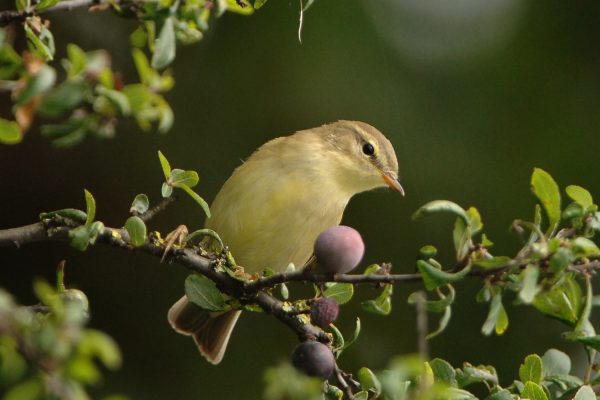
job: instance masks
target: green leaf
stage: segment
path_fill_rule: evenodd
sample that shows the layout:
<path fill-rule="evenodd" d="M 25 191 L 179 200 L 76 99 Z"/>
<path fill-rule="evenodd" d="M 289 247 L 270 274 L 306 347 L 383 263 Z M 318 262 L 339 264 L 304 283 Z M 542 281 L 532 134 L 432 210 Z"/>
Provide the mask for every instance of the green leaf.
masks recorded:
<path fill-rule="evenodd" d="M 85 384 L 97 384 L 101 379 L 101 373 L 94 363 L 91 358 L 81 356 L 77 356 L 68 361 L 65 369 L 65 373 L 70 379 L 78 381 Z"/>
<path fill-rule="evenodd" d="M 466 390 L 453 387 L 442 388 L 440 394 L 440 399 L 449 400 L 477 400 L 476 396 Z"/>
<path fill-rule="evenodd" d="M 513 396 L 509 390 L 500 388 L 501 387 L 496 386 L 493 390 L 492 388 L 492 393 L 487 397 L 483 400 L 513 400 Z"/>
<path fill-rule="evenodd" d="M 537 309 L 546 315 L 564 321 L 572 326 L 577 322 L 582 304 L 582 295 L 581 288 L 571 274 L 566 274 L 555 284 L 549 289 L 538 293 L 532 304 Z"/>
<path fill-rule="evenodd" d="M 160 133 L 164 133 L 168 132 L 171 128 L 173 124 L 174 120 L 174 115 L 172 110 L 170 106 L 166 101 L 161 101 L 158 106 L 159 113 L 158 132 Z"/>
<path fill-rule="evenodd" d="M 151 63 L 152 67 L 156 69 L 163 69 L 171 63 L 175 57 L 176 51 L 176 40 L 173 19 L 173 17 L 166 18 L 156 41 Z"/>
<path fill-rule="evenodd" d="M 161 194 L 163 198 L 167 198 L 171 196 L 173 191 L 173 187 L 169 185 L 169 184 L 165 182 L 162 186 L 161 189 Z"/>
<path fill-rule="evenodd" d="M 154 96 L 150 91 L 149 87 L 148 87 L 143 84 L 130 84 L 123 87 L 122 91 L 128 98 L 133 114 L 139 119 L 143 113 L 147 113 L 151 112 L 154 117 L 156 113 L 152 109 L 152 103 Z M 151 126 L 145 126 L 141 127 L 145 130 Z M 140 121 L 138 121 L 138 125 L 140 125 Z"/>
<path fill-rule="evenodd" d="M 280 287 L 280 291 L 281 297 L 285 300 L 287 300 L 289 297 L 289 291 L 287 287 L 288 286 L 284 284 L 286 283 L 282 283 L 278 286 Z"/>
<path fill-rule="evenodd" d="M 4 39 L 0 37 L 0 60 L 3 60 L 0 64 L 0 80 L 16 80 L 23 71 L 23 61 L 20 55 L 15 51 L 13 47 L 6 43 Z M 5 37 L 5 34 L 0 34 L 0 36 Z"/>
<path fill-rule="evenodd" d="M 19 94 L 15 101 L 15 105 L 19 106 L 30 103 L 36 96 L 43 94 L 49 90 L 54 85 L 56 78 L 56 73 L 54 69 L 47 65 L 43 65 L 39 72 L 29 78 L 25 87 Z"/>
<path fill-rule="evenodd" d="M 487 270 L 491 270 L 504 267 L 510 265 L 512 261 L 511 257 L 505 256 L 496 256 L 489 259 L 478 260 L 474 262 L 474 266 L 475 265 L 482 268 Z"/>
<path fill-rule="evenodd" d="M 562 220 L 572 220 L 571 223 L 574 226 L 580 226 L 580 221 L 586 212 L 586 210 L 578 203 L 574 202 L 567 205 L 567 207 L 563 210 L 562 215 Z"/>
<path fill-rule="evenodd" d="M 419 259 L 427 260 L 436 256 L 438 252 L 436 248 L 437 247 L 435 247 L 431 245 L 427 245 L 422 247 L 419 249 Z"/>
<path fill-rule="evenodd" d="M 487 248 L 493 247 L 494 243 L 485 235 L 487 234 L 482 234 L 481 242 L 482 246 L 486 247 Z"/>
<path fill-rule="evenodd" d="M 344 345 L 342 346 L 341 350 L 345 350 L 355 342 L 359 336 L 361 331 L 361 322 L 359 318 L 357 316 L 356 321 L 356 323 L 354 331 L 352 336 L 349 340 L 345 341 Z"/>
<path fill-rule="evenodd" d="M 133 201 L 129 211 L 132 213 L 143 214 L 149 209 L 149 199 L 147 195 L 142 193 L 137 195 L 136 196 Z"/>
<path fill-rule="evenodd" d="M 207 311 L 223 311 L 225 308 L 225 303 L 222 294 L 217 288 L 215 283 L 207 278 L 199 274 L 191 274 L 185 281 L 185 292 L 189 300 L 196 305 Z"/>
<path fill-rule="evenodd" d="M 569 185 L 566 189 L 566 193 L 571 199 L 579 204 L 584 208 L 587 209 L 593 206 L 594 204 L 592 196 L 589 191 L 580 186 L 574 185 Z"/>
<path fill-rule="evenodd" d="M 521 381 L 525 383 L 531 381 L 540 385 L 543 375 L 542 359 L 536 354 L 531 354 L 526 357 L 524 361 L 520 366 L 519 371 L 519 376 Z"/>
<path fill-rule="evenodd" d="M 86 119 L 78 119 L 72 118 L 64 123 L 58 124 L 43 125 L 41 129 L 42 135 L 51 139 L 56 146 L 63 147 L 73 145 L 80 142 L 85 138 L 89 131 L 89 121 Z"/>
<path fill-rule="evenodd" d="M 600 335 L 597 335 L 593 336 L 588 336 L 580 337 L 576 338 L 577 341 L 595 350 L 600 351 Z"/>
<path fill-rule="evenodd" d="M 556 349 L 548 349 L 542 357 L 542 361 L 544 377 L 553 376 L 568 375 L 571 370 L 571 361 L 569 356 L 563 352 Z"/>
<path fill-rule="evenodd" d="M 357 400 L 368 400 L 369 398 L 369 392 L 367 391 L 362 390 L 354 394 L 354 399 Z M 334 398 L 338 398 L 338 399 L 343 397 L 343 391 L 342 394 L 339 396 Z"/>
<path fill-rule="evenodd" d="M 87 83 L 83 82 L 71 82 L 67 81 L 45 95 L 37 109 L 40 113 L 46 116 L 58 116 L 66 112 L 71 110 L 77 106 L 82 102 L 89 91 L 89 87 Z"/>
<path fill-rule="evenodd" d="M 577 323 L 575 324 L 574 331 L 576 335 L 592 336 L 596 335 L 595 329 L 590 321 L 590 317 L 592 309 L 593 299 L 593 290 L 591 278 L 587 277 L 585 281 L 586 287 L 586 292 L 585 301 L 581 312 L 578 317 Z M 594 357 L 590 355 L 590 362 Z"/>
<path fill-rule="evenodd" d="M 117 344 L 111 337 L 104 333 L 96 330 L 86 329 L 80 342 L 78 350 L 80 354 L 90 357 L 97 357 L 102 362 L 104 366 L 110 369 L 116 369 L 120 367 L 121 363 L 121 354 Z"/>
<path fill-rule="evenodd" d="M 576 238 L 570 242 L 570 247 L 573 252 L 577 255 L 585 257 L 600 257 L 600 250 L 594 242 L 589 239 L 580 236 Z"/>
<path fill-rule="evenodd" d="M 377 264 L 372 264 L 365 268 L 363 275 L 369 275 L 375 273 L 376 273 L 381 270 L 381 266 Z"/>
<path fill-rule="evenodd" d="M 55 48 L 53 35 L 49 29 L 43 24 L 38 24 L 40 31 L 39 36 L 29 25 L 29 21 L 37 17 L 32 17 L 28 18 L 23 26 L 25 31 L 29 46 L 33 52 L 37 53 L 42 58 L 46 61 L 52 61 L 54 56 Z"/>
<path fill-rule="evenodd" d="M 354 291 L 354 286 L 349 283 L 333 283 L 327 287 L 327 288 L 323 293 L 324 297 L 333 298 L 340 305 L 347 303 L 353 297 Z"/>
<path fill-rule="evenodd" d="M 91 225 L 95 218 L 96 210 L 96 205 L 95 200 L 91 193 L 86 189 L 84 189 L 85 198 L 86 204 L 86 214 L 87 216 L 85 224 L 87 226 Z"/>
<path fill-rule="evenodd" d="M 36 5 L 35 9 L 39 12 L 51 7 L 57 4 L 60 0 L 42 0 Z"/>
<path fill-rule="evenodd" d="M 583 381 L 579 378 L 575 376 L 571 375 L 561 375 L 559 376 L 550 376 L 545 378 L 547 382 L 550 382 L 555 384 L 559 387 L 564 391 L 570 391 L 580 387 L 583 385 Z"/>
<path fill-rule="evenodd" d="M 542 387 L 534 382 L 530 381 L 526 382 L 523 390 L 521 394 L 521 398 L 526 398 L 530 400 L 548 400 L 548 398 Z"/>
<path fill-rule="evenodd" d="M 561 199 L 558 186 L 550 174 L 539 168 L 535 168 L 531 178 L 531 186 L 532 190 L 542 205 L 549 219 L 549 227 L 547 233 L 549 236 L 554 232 L 557 227 L 561 217 Z"/>
<path fill-rule="evenodd" d="M 129 41 L 131 46 L 137 48 L 141 48 L 145 47 L 146 44 L 148 39 L 148 35 L 144 26 L 140 25 L 131 33 L 129 37 Z"/>
<path fill-rule="evenodd" d="M 578 390 L 573 398 L 573 400 L 595 400 L 597 399 L 596 394 L 592 388 L 592 387 L 588 385 L 584 385 Z"/>
<path fill-rule="evenodd" d="M 435 200 L 425 204 L 421 207 L 412 215 L 412 219 L 415 220 L 423 216 L 438 213 L 450 213 L 455 215 L 459 217 L 467 224 L 469 224 L 470 218 L 466 211 L 461 207 L 457 204 L 453 202 L 445 200 Z"/>
<path fill-rule="evenodd" d="M 170 178 L 171 174 L 171 167 L 168 161 L 161 151 L 158 151 L 158 155 L 159 159 L 164 175 L 167 180 Z M 164 196 L 164 194 L 163 193 L 163 197 L 170 197 L 168 196 Z"/>
<path fill-rule="evenodd" d="M 225 247 L 224 243 L 218 234 L 213 230 L 206 228 L 197 230 L 187 235 L 184 240 L 184 244 L 192 244 L 199 239 L 207 237 L 211 238 L 215 242 L 219 245 L 219 249 L 214 251 L 221 253 Z M 208 248 L 212 249 L 214 248 L 213 243 L 210 243 Z M 233 262 L 232 265 L 236 265 Z"/>
<path fill-rule="evenodd" d="M 16 0 L 15 3 L 15 4 L 17 11 L 23 11 L 31 7 L 31 4 L 30 0 Z"/>
<path fill-rule="evenodd" d="M 70 245 L 75 248 L 82 251 L 86 250 L 90 244 L 94 244 L 98 234 L 104 229 L 104 225 L 101 221 L 97 221 L 89 225 L 85 225 L 74 228 L 69 231 L 69 236 L 71 240 Z"/>
<path fill-rule="evenodd" d="M 477 294 L 476 297 L 476 301 L 480 303 L 490 302 L 491 298 L 491 290 L 489 284 L 488 285 L 487 281 Z"/>
<path fill-rule="evenodd" d="M 429 362 L 434 374 L 435 382 L 442 382 L 450 386 L 457 386 L 456 372 L 452 365 L 446 361 L 439 358 L 435 358 Z"/>
<path fill-rule="evenodd" d="M 139 216 L 133 216 L 128 218 L 125 224 L 125 228 L 129 235 L 131 243 L 134 247 L 138 247 L 144 245 L 146 241 L 146 226 L 144 222 Z"/>
<path fill-rule="evenodd" d="M 448 285 L 449 293 L 448 295 L 444 295 L 439 289 L 438 294 L 441 300 L 432 300 L 426 301 L 425 305 L 428 312 L 440 313 L 445 311 L 446 307 L 450 306 L 454 302 L 455 296 L 455 292 L 454 288 L 450 285 Z M 408 304 L 413 305 L 417 304 L 418 301 L 420 301 L 420 291 L 418 291 L 410 294 L 408 298 Z"/>
<path fill-rule="evenodd" d="M 363 390 L 368 390 L 372 389 L 378 395 L 381 391 L 381 384 L 379 380 L 375 374 L 368 368 L 363 367 L 358 370 L 357 376 Z"/>
<path fill-rule="evenodd" d="M 469 225 L 471 228 L 472 234 L 474 235 L 480 232 L 483 227 L 483 223 L 479 212 L 475 207 L 471 207 L 466 210 L 466 212 L 469 217 Z"/>
<path fill-rule="evenodd" d="M 136 87 L 144 87 L 150 84 L 154 75 L 156 74 L 154 70 L 151 67 L 146 56 L 142 50 L 138 49 L 132 49 L 132 55 L 138 74 L 143 85 L 139 85 Z"/>
<path fill-rule="evenodd" d="M 85 52 L 81 48 L 74 44 L 68 44 L 67 46 L 68 66 L 67 70 L 68 74 L 68 78 L 71 79 L 79 75 L 85 71 L 87 63 L 87 58 Z"/>
<path fill-rule="evenodd" d="M 319 400 L 340 400 L 344 397 L 344 392 L 338 387 L 329 383 L 323 387 L 325 397 L 321 396 Z M 359 393 L 355 394 L 355 399 L 358 394 Z M 368 400 L 368 396 L 366 399 L 361 399 L 364 400 Z M 276 399 L 279 400 L 279 398 Z M 270 399 L 273 400 L 275 399 Z"/>
<path fill-rule="evenodd" d="M 495 370 L 492 366 L 486 366 L 484 365 L 474 366 L 468 363 L 464 363 L 462 369 L 457 369 L 456 374 L 457 382 L 459 387 L 465 387 L 474 383 L 485 382 L 494 384 L 498 384 L 498 378 L 497 374 Z"/>
<path fill-rule="evenodd" d="M 245 15 L 249 15 L 254 12 L 254 8 L 249 4 L 248 0 L 218 0 L 218 16 L 220 16 L 226 11 L 234 12 L 240 14 Z M 238 2 L 244 4 L 243 8 Z"/>
<path fill-rule="evenodd" d="M 131 109 L 128 98 L 123 92 L 107 88 L 98 84 L 95 89 L 98 94 L 105 97 L 116 107 L 118 111 L 121 115 L 126 116 L 130 115 Z"/>
<path fill-rule="evenodd" d="M 28 367 L 27 363 L 16 347 L 16 343 L 14 339 L 5 335 L 0 340 L 0 361 L 0 379 L 6 387 L 14 384 L 21 380 L 27 371 Z M 3 304 L 1 312 L 5 315 L 13 310 L 15 306 L 11 299 L 4 296 L 8 296 L 6 292 L 2 292 L 1 294 L 4 298 L 2 300 Z M 8 303 L 4 303 L 5 299 Z"/>
<path fill-rule="evenodd" d="M 331 345 L 333 349 L 336 359 L 340 356 L 344 348 L 345 344 L 345 340 L 341 331 L 332 323 L 331 322 L 330 327 L 333 333 L 333 340 Z"/>
<path fill-rule="evenodd" d="M 502 335 L 508 327 L 508 316 L 503 306 L 502 301 L 502 292 L 498 290 L 493 296 L 491 301 L 490 308 L 487 318 L 482 327 L 482 333 L 487 336 L 491 334 L 494 330 L 497 335 Z"/>
<path fill-rule="evenodd" d="M 470 249 L 472 242 L 471 240 L 472 234 L 471 228 L 467 225 L 465 223 L 461 218 L 456 218 L 453 233 L 453 240 L 455 248 L 457 261 L 461 261 L 466 257 Z"/>
<path fill-rule="evenodd" d="M 7 144 L 11 145 L 19 143 L 22 139 L 22 134 L 21 130 L 19 126 L 15 121 L 11 121 L 4 119 L 0 118 L 0 143 Z"/>
<path fill-rule="evenodd" d="M 452 282 L 460 281 L 472 270 L 470 265 L 455 273 L 451 273 L 440 270 L 424 260 L 417 260 L 417 267 L 423 278 L 425 286 L 427 290 L 432 290 L 436 288 Z"/>
<path fill-rule="evenodd" d="M 255 0 L 255 1 L 253 5 L 254 9 L 257 10 L 264 6 L 266 4 L 267 0 Z"/>
<path fill-rule="evenodd" d="M 519 292 L 519 297 L 521 301 L 526 304 L 531 304 L 534 300 L 535 297 L 540 290 L 537 285 L 538 279 L 540 272 L 538 266 L 532 264 L 528 264 L 522 273 L 522 286 Z"/>
<path fill-rule="evenodd" d="M 177 187 L 181 185 L 185 185 L 189 187 L 193 187 L 197 185 L 199 181 L 199 178 L 197 172 L 192 170 L 186 171 L 179 169 L 173 169 L 169 178 L 169 182 L 172 186 Z"/>
<path fill-rule="evenodd" d="M 192 199 L 197 202 L 196 203 L 200 205 L 207 217 L 207 218 L 211 218 L 211 213 L 207 202 L 203 199 L 195 192 L 190 188 L 186 185 L 181 183 L 177 186 L 184 190 L 188 195 L 192 197 Z"/>
<path fill-rule="evenodd" d="M 571 250 L 563 247 L 560 247 L 552 256 L 550 259 L 549 266 L 550 271 L 554 273 L 559 273 L 565 270 L 575 259 L 575 257 Z"/>
<path fill-rule="evenodd" d="M 3 400 L 40 400 L 44 398 L 44 389 L 42 381 L 39 379 L 32 379 L 22 382 L 14 386 L 4 395 Z"/>
<path fill-rule="evenodd" d="M 438 328 L 434 331 L 431 332 L 426 335 L 426 339 L 429 340 L 441 334 L 446 328 L 451 318 L 452 313 L 452 309 L 449 305 L 448 307 L 446 307 L 442 316 L 439 321 Z"/>
<path fill-rule="evenodd" d="M 284 399 L 295 400 L 323 400 L 323 381 L 319 378 L 307 376 L 293 367 L 290 363 L 281 363 L 280 365 L 266 369 L 264 373 L 264 379 L 266 386 L 263 396 L 256 396 L 266 400 L 280 400 Z"/>
<path fill-rule="evenodd" d="M 389 315 L 391 311 L 391 297 L 393 290 L 393 284 L 385 284 L 383 289 L 380 295 L 375 299 L 362 302 L 361 305 L 363 309 L 369 312 L 381 315 Z"/>
<path fill-rule="evenodd" d="M 87 219 L 87 215 L 83 211 L 70 208 L 59 210 L 48 212 L 40 213 L 39 218 L 41 220 L 53 218 L 57 215 L 66 218 L 68 218 L 80 223 L 84 223 Z"/>

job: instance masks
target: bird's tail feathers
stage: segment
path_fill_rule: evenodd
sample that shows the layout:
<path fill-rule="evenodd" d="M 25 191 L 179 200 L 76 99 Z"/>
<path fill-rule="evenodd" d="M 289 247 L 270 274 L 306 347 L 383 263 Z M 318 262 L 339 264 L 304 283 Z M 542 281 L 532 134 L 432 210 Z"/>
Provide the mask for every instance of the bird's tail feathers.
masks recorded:
<path fill-rule="evenodd" d="M 179 333 L 186 335 L 192 336 L 200 352 L 210 363 L 215 364 L 220 363 L 223 357 L 233 329 L 241 312 L 240 310 L 232 310 L 219 314 L 212 313 L 201 308 L 190 302 L 184 294 L 170 309 L 168 313 L 168 320 L 173 329 Z"/>

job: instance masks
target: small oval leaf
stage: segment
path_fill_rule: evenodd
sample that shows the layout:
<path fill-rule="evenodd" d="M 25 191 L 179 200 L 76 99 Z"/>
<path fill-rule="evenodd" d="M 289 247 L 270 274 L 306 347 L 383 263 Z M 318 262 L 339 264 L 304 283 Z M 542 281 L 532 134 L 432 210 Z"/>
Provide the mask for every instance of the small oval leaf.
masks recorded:
<path fill-rule="evenodd" d="M 552 233 L 556 228 L 561 218 L 561 199 L 558 186 L 550 174 L 539 168 L 535 168 L 531 178 L 531 189 L 542 205 L 549 219 L 549 223 L 548 234 Z"/>
<path fill-rule="evenodd" d="M 526 357 L 524 361 L 520 366 L 519 371 L 519 376 L 521 381 L 525 383 L 531 381 L 538 384 L 541 382 L 543 375 L 542 359 L 536 354 L 531 354 Z"/>
<path fill-rule="evenodd" d="M 571 199 L 587 209 L 594 205 L 592 196 L 589 191 L 580 186 L 574 185 L 569 185 L 566 189 L 566 193 Z"/>
<path fill-rule="evenodd" d="M 15 121 L 11 121 L 4 119 L 0 118 L 0 143 L 7 144 L 16 144 L 22 141 L 22 134 L 21 130 L 19 126 Z"/>
<path fill-rule="evenodd" d="M 429 202 L 422 206 L 411 216 L 414 221 L 424 215 L 426 215 L 443 212 L 453 214 L 463 219 L 466 224 L 469 224 L 469 217 L 466 211 L 461 207 L 457 204 L 453 202 L 445 200 L 436 200 Z"/>
<path fill-rule="evenodd" d="M 128 218 L 125 224 L 125 228 L 129 234 L 131 243 L 134 247 L 138 247 L 144 245 L 146 241 L 146 236 L 147 232 L 145 223 L 139 216 L 133 216 Z"/>
<path fill-rule="evenodd" d="M 143 194 L 138 194 L 134 199 L 130 208 L 130 212 L 132 213 L 143 214 L 149 209 L 149 199 L 147 195 L 142 193 Z"/>
<path fill-rule="evenodd" d="M 326 289 L 322 294 L 326 297 L 336 299 L 337 303 L 341 305 L 347 303 L 353 297 L 354 291 L 354 286 L 349 283 L 334 283 Z"/>
<path fill-rule="evenodd" d="M 155 44 L 154 52 L 152 58 L 151 64 L 153 68 L 160 69 L 164 68 L 170 64 L 175 57 L 176 51 L 176 41 L 174 25 L 172 16 L 165 19 L 165 20 Z"/>
<path fill-rule="evenodd" d="M 225 307 L 225 303 L 221 293 L 214 282 L 199 274 L 191 274 L 185 281 L 185 292 L 189 300 L 196 305 L 207 311 L 223 311 Z"/>

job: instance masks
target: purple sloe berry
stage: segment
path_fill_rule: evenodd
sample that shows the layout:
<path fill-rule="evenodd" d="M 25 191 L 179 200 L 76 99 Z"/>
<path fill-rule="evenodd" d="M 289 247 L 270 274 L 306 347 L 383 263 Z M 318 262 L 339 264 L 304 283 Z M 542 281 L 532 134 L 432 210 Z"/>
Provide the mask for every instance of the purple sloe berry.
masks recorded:
<path fill-rule="evenodd" d="M 365 247 L 361 236 L 358 231 L 348 226 L 339 225 L 330 228 L 322 232 L 317 238 L 315 242 L 314 250 L 318 265 L 327 273 L 336 274 L 341 274 L 349 272 L 359 264 L 364 254 Z"/>
<path fill-rule="evenodd" d="M 331 349 L 327 346 L 317 341 L 307 340 L 296 347 L 292 355 L 292 364 L 307 375 L 312 376 L 319 377 L 326 380 L 331 376 L 335 368 L 335 359 Z"/>
<path fill-rule="evenodd" d="M 328 327 L 331 323 L 335 321 L 338 315 L 339 311 L 339 306 L 337 302 L 332 298 L 327 298 L 324 297 L 316 299 L 312 305 L 310 316 L 312 323 L 324 329 Z"/>

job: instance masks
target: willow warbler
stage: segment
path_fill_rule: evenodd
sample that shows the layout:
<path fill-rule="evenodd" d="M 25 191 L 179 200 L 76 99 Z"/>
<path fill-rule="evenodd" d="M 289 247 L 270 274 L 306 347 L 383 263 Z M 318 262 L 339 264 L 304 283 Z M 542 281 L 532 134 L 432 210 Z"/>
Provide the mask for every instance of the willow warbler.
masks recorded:
<path fill-rule="evenodd" d="M 303 130 L 289 136 L 274 139 L 264 144 L 236 169 L 220 190 L 211 206 L 212 217 L 206 220 L 206 227 L 215 230 L 229 247 L 237 262 L 249 273 L 259 272 L 268 267 L 282 272 L 290 263 L 301 267 L 312 256 L 314 239 L 324 230 L 340 223 L 345 208 L 351 197 L 358 193 L 387 185 L 404 195 L 403 189 L 398 181 L 398 164 L 392 144 L 381 132 L 366 123 L 355 121 L 339 121 L 311 129 Z M 177 332 L 193 336 L 201 354 L 211 363 L 218 364 L 222 359 L 232 331 L 241 311 L 235 310 L 222 313 L 208 312 L 193 304 L 184 296 L 168 311 L 168 321 Z"/>

